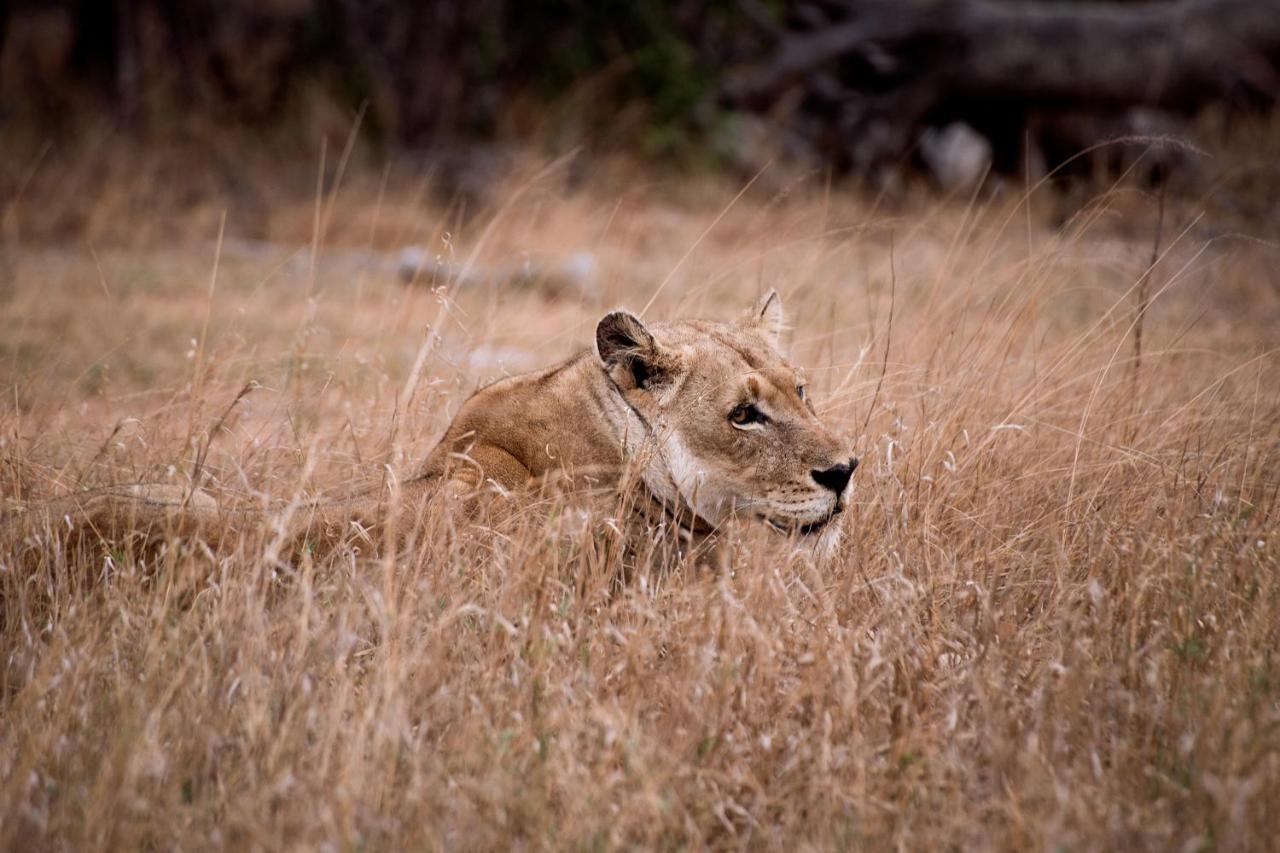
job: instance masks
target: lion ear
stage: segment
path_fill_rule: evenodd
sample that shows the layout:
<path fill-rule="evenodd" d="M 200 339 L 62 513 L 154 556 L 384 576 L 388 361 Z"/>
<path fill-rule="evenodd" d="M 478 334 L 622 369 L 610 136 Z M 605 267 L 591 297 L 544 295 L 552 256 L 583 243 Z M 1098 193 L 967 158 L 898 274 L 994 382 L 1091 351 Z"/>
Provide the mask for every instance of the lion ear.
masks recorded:
<path fill-rule="evenodd" d="M 616 311 L 606 314 L 599 322 L 596 329 L 596 348 L 601 364 L 622 390 L 645 389 L 662 375 L 658 347 L 650 331 L 638 317 L 625 311 Z"/>
<path fill-rule="evenodd" d="M 755 304 L 749 316 L 749 323 L 759 330 L 775 349 L 780 349 L 781 337 L 784 328 L 785 318 L 780 297 L 776 290 L 771 290 Z"/>

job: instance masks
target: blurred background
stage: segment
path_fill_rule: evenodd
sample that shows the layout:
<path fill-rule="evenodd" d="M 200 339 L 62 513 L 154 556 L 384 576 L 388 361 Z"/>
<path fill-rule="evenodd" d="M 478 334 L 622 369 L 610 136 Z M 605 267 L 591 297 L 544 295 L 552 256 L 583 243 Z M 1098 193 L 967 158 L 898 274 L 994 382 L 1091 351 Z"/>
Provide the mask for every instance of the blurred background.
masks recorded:
<path fill-rule="evenodd" d="M 262 237 L 265 194 L 313 193 L 318 150 L 327 143 L 331 171 L 347 146 L 349 166 L 411 175 L 430 171 L 438 198 L 482 206 L 518 151 L 551 158 L 574 152 L 570 181 L 591 175 L 593 158 L 623 156 L 669 170 L 719 172 L 777 193 L 801 182 L 846 184 L 891 205 L 917 194 L 998 195 L 1040 186 L 1052 189 L 1045 216 L 1059 223 L 1112 186 L 1165 187 L 1227 226 L 1267 231 L 1280 219 L 1280 137 L 1272 111 L 1280 91 L 1280 3 L 1275 0 L 1184 0 L 1056 2 L 1021 0 L 744 0 L 740 2 L 531 0 L 0 0 L 0 193 L 9 241 L 80 235 L 109 240 L 131 206 L 180 211 L 204 204 L 230 209 L 230 229 Z M 83 202 L 138 177 L 135 195 L 93 222 Z"/>

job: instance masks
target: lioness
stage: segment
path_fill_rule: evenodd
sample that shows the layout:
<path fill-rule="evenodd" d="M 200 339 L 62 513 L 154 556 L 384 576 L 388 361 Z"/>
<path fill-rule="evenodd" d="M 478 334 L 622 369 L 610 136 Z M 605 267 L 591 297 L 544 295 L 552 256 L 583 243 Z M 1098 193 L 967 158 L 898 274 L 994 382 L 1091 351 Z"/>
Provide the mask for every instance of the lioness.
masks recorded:
<path fill-rule="evenodd" d="M 603 487 L 618 487 L 630 470 L 648 505 L 689 534 L 707 533 L 735 514 L 758 517 L 779 531 L 801 535 L 818 533 L 842 510 L 856 462 L 849 446 L 820 422 L 808 398 L 802 377 L 778 351 L 784 313 L 777 292 L 769 292 L 746 317 L 733 322 L 686 321 L 648 324 L 624 310 L 607 313 L 596 326 L 595 346 L 545 370 L 503 379 L 478 391 L 465 404 L 426 461 L 420 476 L 401 484 L 402 498 L 412 503 L 441 489 L 458 496 L 473 495 L 491 484 L 510 492 L 551 476 L 586 479 Z M 204 492 L 184 495 L 174 487 L 131 486 L 72 497 L 50 506 L 49 514 L 60 520 L 70 505 L 82 513 L 97 506 L 129 502 L 131 518 L 142 521 L 179 508 L 189 519 L 217 515 L 217 504 Z M 352 517 L 367 523 L 381 512 L 379 494 L 311 506 L 311 513 L 297 513 L 299 523 L 345 526 Z"/>
<path fill-rule="evenodd" d="M 617 478 L 629 461 L 637 461 L 645 488 L 676 518 L 691 526 L 714 527 L 736 512 L 758 517 L 782 530 L 815 533 L 840 512 L 857 461 L 846 444 L 820 422 L 807 396 L 804 380 L 778 351 L 783 318 L 780 298 L 772 291 L 742 320 L 729 323 L 698 321 L 646 324 L 625 310 L 608 313 L 597 324 L 595 352 L 584 351 L 549 369 L 502 380 L 478 392 L 466 403 L 427 462 L 425 476 L 447 476 L 452 483 L 468 487 L 484 476 L 509 489 L 554 472 L 590 471 L 604 478 Z M 457 465 L 458 456 L 471 460 L 475 466 Z"/>

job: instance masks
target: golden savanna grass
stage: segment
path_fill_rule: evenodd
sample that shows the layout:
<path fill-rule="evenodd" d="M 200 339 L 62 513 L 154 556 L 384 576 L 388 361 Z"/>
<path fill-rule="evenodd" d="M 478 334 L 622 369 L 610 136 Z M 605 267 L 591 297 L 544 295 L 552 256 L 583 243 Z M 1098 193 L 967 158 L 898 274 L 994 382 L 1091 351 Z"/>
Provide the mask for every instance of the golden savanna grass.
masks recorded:
<path fill-rule="evenodd" d="M 1052 230 L 1017 197 L 909 201 L 891 209 L 816 181 L 751 186 L 651 175 L 610 164 L 525 163 L 479 206 L 439 202 L 425 176 L 406 166 L 340 169 L 331 149 L 318 195 L 296 185 L 275 194 L 265 171 L 252 210 L 225 186 L 172 205 L 185 177 L 144 159 L 25 162 L 5 209 L 0 287 L 0 491 L 7 509 L 109 483 L 198 481 L 222 502 L 260 513 L 262 524 L 209 545 L 155 531 L 152 542 L 99 543 L 91 533 L 0 542 L 0 844 L 9 849 L 797 847 L 1260 850 L 1280 836 L 1280 550 L 1275 532 L 1280 466 L 1280 251 L 1170 200 L 1149 276 L 1158 200 L 1128 189 L 1106 191 L 1063 227 Z M 357 539 L 326 549 L 280 543 L 274 521 L 301 498 L 407 477 L 479 382 L 549 363 L 588 343 L 598 316 L 620 304 L 653 318 L 733 316 L 769 286 L 784 293 L 796 362 L 804 366 L 821 413 L 856 439 L 861 459 L 842 552 L 824 562 L 755 524 L 731 531 L 726 574 L 676 565 L 612 586 L 613 558 L 596 532 L 611 522 L 536 503 L 495 530 L 431 508 L 397 548 L 372 549 Z M 407 245 L 481 271 L 590 253 L 597 291 L 399 282 L 390 260 Z"/>

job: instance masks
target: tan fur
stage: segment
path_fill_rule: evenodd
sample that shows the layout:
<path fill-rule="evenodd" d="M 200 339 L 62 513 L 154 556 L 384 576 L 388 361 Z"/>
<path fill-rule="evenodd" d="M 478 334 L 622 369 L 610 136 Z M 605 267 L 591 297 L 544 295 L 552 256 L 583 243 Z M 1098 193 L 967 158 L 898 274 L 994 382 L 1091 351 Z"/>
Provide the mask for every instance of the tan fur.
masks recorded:
<path fill-rule="evenodd" d="M 618 484 L 628 469 L 635 471 L 651 495 L 696 525 L 715 526 L 734 514 L 765 517 L 781 527 L 821 524 L 838 510 L 840 496 L 814 482 L 812 471 L 854 463 L 849 446 L 825 427 L 798 391 L 803 379 L 777 350 L 782 321 L 779 299 L 771 292 L 745 319 L 727 323 L 700 321 L 646 324 L 621 311 L 605 316 L 597 330 L 597 346 L 546 370 L 503 380 L 480 391 L 467 402 L 427 462 L 426 475 L 443 477 L 464 490 L 490 480 L 505 489 L 517 489 L 533 479 L 551 475 L 587 478 L 606 486 Z M 744 429 L 731 424 L 729 414 L 742 403 L 756 405 L 769 422 Z"/>
<path fill-rule="evenodd" d="M 688 321 L 647 325 L 626 312 L 612 312 L 599 321 L 596 346 L 546 370 L 501 380 L 477 392 L 465 403 L 417 477 L 400 485 L 400 499 L 415 508 L 440 489 L 468 500 L 487 490 L 510 492 L 553 479 L 607 490 L 630 484 L 641 494 L 637 506 L 663 514 L 687 531 L 709 531 L 734 515 L 762 518 L 781 530 L 820 528 L 840 510 L 843 496 L 818 483 L 812 473 L 838 465 L 857 465 L 847 445 L 824 426 L 800 392 L 801 377 L 777 349 L 783 318 L 777 294 L 770 293 L 743 319 L 733 322 Z M 106 515 L 133 525 L 157 524 L 172 516 L 191 526 L 229 518 L 208 495 L 167 486 L 134 486 L 72 496 L 28 514 L 28 519 L 60 524 L 76 515 L 96 519 Z M 322 528 L 331 533 L 374 527 L 384 513 L 385 494 L 381 492 L 298 508 L 288 516 L 297 532 Z M 754 405 L 766 422 L 735 425 L 730 418 L 736 408 Z"/>

